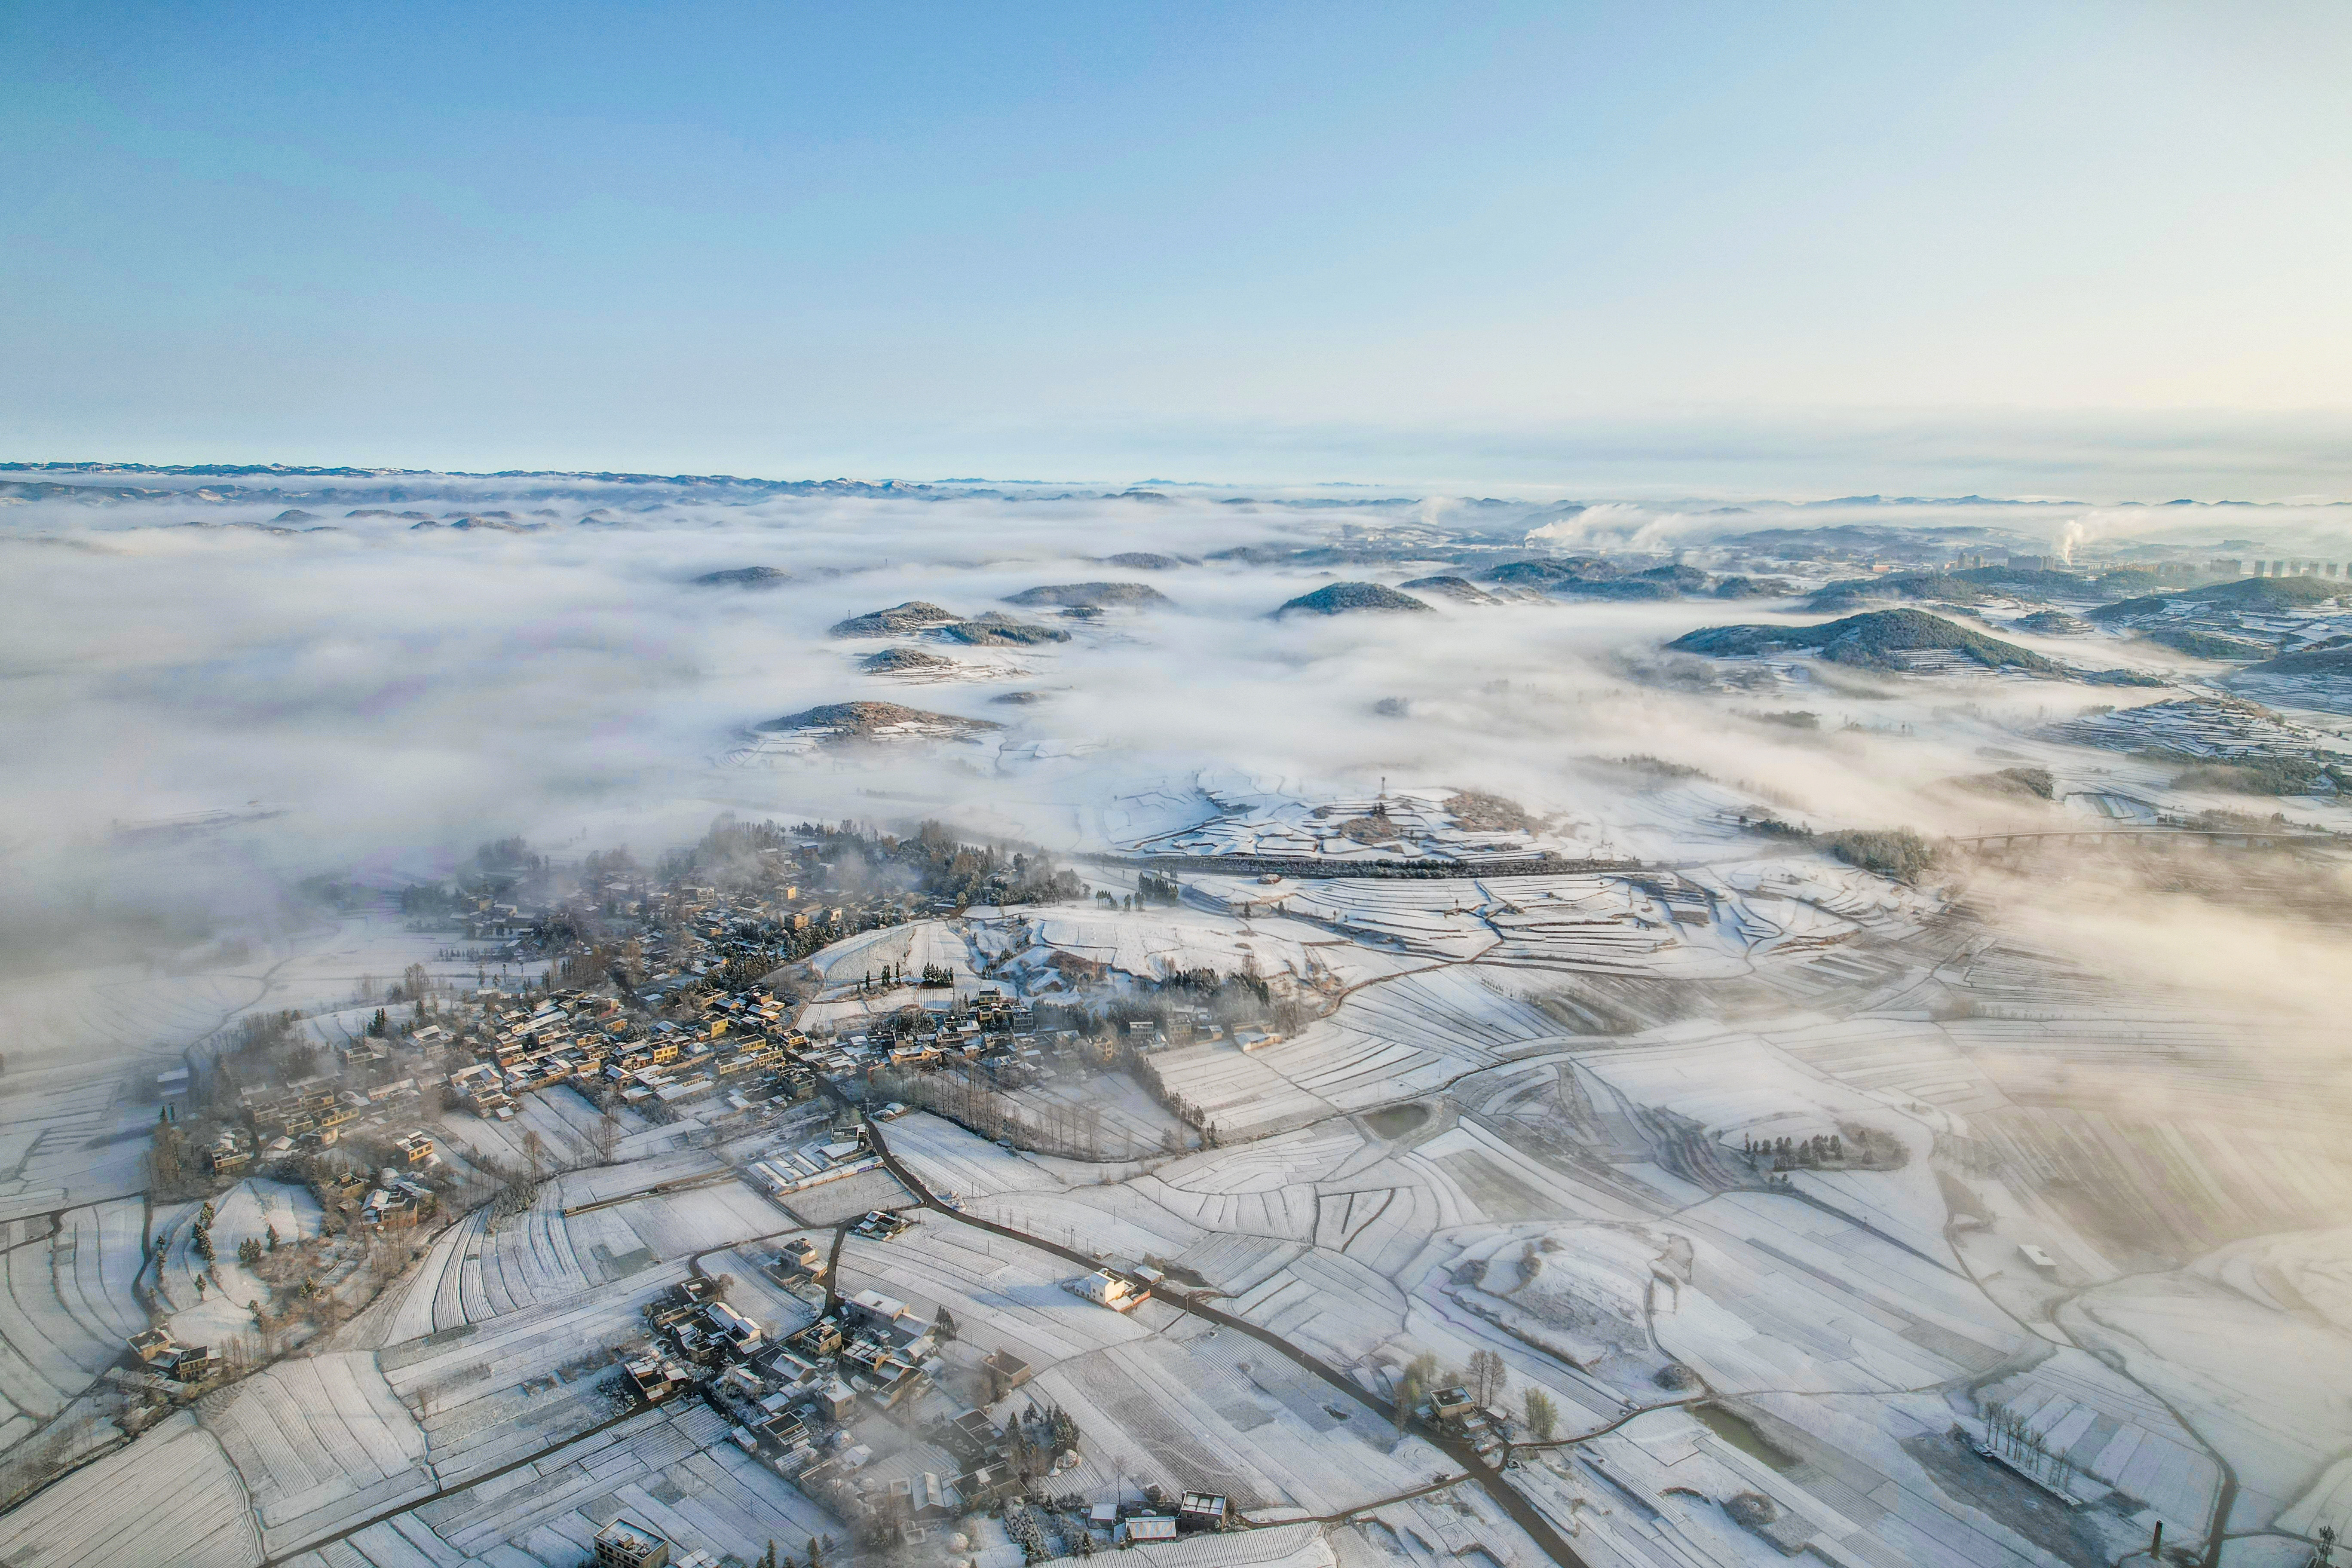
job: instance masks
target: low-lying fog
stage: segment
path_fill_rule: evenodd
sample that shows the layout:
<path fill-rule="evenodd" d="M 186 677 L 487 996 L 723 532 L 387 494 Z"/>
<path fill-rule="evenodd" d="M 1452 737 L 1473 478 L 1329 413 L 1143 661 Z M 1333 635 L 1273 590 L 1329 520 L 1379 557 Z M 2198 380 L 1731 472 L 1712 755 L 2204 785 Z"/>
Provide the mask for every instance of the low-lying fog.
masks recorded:
<path fill-rule="evenodd" d="M 37 496 L 0 515 L 16 605 L 5 625 L 8 932 L 20 966 L 53 967 L 152 942 L 184 944 L 267 910 L 304 877 L 331 873 L 390 885 L 438 873 L 481 841 L 519 833 L 538 844 L 659 846 L 692 837 L 717 813 L 895 823 L 926 816 L 1070 847 L 1087 804 L 1149 779 L 1214 767 L 1314 784 L 1454 784 L 1606 823 L 1625 781 L 1588 762 L 1643 754 L 1696 767 L 1814 827 L 1910 826 L 1933 834 L 2002 826 L 2000 805 L 1934 786 L 1993 766 L 2003 732 L 2101 703 L 2179 694 L 2046 682 L 1936 683 L 1823 668 L 1809 689 L 1731 693 L 1693 686 L 1660 645 L 1699 626 L 1806 617 L 1790 599 L 1456 604 L 1433 594 L 1433 615 L 1268 616 L 1282 602 L 1329 582 L 1476 574 L 1461 552 L 1511 547 L 1669 554 L 1759 528 L 1966 526 L 2060 550 L 2140 538 L 2256 555 L 2326 552 L 2335 509 L 1590 508 L 1428 502 L 1342 509 L 1202 498 L 793 495 L 751 499 L 581 482 L 445 479 L 384 501 L 381 481 L 313 487 L 300 506 L 167 494 L 108 506 Z M 917 684 L 858 672 L 858 658 L 909 639 L 835 639 L 826 629 L 842 618 L 918 599 L 976 616 L 1026 587 L 1092 580 L 1149 583 L 1171 604 L 1079 623 L 1041 605 L 1008 613 L 1072 632 L 1068 643 L 941 652 L 1004 668 L 995 678 Z M 1008 724 L 1007 750 L 958 746 L 772 769 L 728 765 L 747 725 L 817 705 L 865 698 Z M 1423 539 L 1427 557 L 1256 564 L 1216 552 L 1355 544 Z M 197 836 L 124 834 L 124 826 L 227 809 L 256 820 Z M 697 576 L 751 566 L 789 574 L 767 586 L 708 585 Z M 527 531 L 412 525 L 502 511 Z M 1103 563 L 1124 551 L 1181 558 L 1157 571 Z M 2210 957 L 2223 916 L 2207 909 L 2190 947 Z M 1815 711 L 1817 730 L 1758 721 L 1763 709 Z M 990 701 L 1009 689 L 1045 694 L 1022 707 Z M 2016 637 L 2058 658 L 2081 648 Z"/>

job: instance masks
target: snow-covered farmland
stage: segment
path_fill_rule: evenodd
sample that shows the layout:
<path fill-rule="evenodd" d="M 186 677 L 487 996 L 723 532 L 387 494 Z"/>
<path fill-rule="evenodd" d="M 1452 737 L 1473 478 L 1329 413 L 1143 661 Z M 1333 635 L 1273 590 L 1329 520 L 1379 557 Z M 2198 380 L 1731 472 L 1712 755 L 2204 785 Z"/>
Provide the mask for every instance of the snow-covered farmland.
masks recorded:
<path fill-rule="evenodd" d="M 127 1094 L 123 1082 L 56 1071 L 19 1083 L 12 1072 L 8 1092 L 0 1095 L 0 1220 L 47 1213 L 70 1205 L 138 1194 L 145 1186 L 144 1153 L 156 1120 L 156 1110 Z"/>
<path fill-rule="evenodd" d="M 1887 1393 L 1924 1388 L 1999 1369 L 2024 1343 L 2024 1331 L 1958 1270 L 1793 1197 L 1738 1193 L 1710 1200 L 1676 1216 L 1669 1228 L 1692 1243 L 1687 1276 L 1660 1289 L 1653 1328 L 1661 1345 L 1704 1375 L 1709 1387 L 1727 1392 Z"/>
<path fill-rule="evenodd" d="M 288 1359 L 228 1386 L 205 1401 L 199 1414 L 242 1478 L 267 1545 L 275 1553 L 433 1492 L 437 1483 L 425 1460 L 426 1435 L 366 1352 L 334 1352 Z"/>
<path fill-rule="evenodd" d="M 143 1259 L 143 1205 L 133 1198 L 6 1223 L 7 1247 L 0 1255 L 7 1288 L 0 1296 L 0 1447 L 14 1443 L 61 1409 L 125 1353 L 127 1338 L 150 1327 L 133 1288 Z"/>
<path fill-rule="evenodd" d="M 2305 1495 L 2341 1485 L 2333 1471 L 2352 1439 L 2352 1332 L 2296 1289 L 2300 1279 L 2320 1284 L 2319 1298 L 2340 1313 L 2348 1232 L 2338 1230 L 2243 1244 L 2201 1260 L 2189 1270 L 2115 1280 L 2074 1298 L 2057 1311 L 2058 1322 L 2084 1348 L 2116 1357 L 2131 1377 L 2178 1411 L 2234 1470 L 2239 1489 L 2227 1527 L 2238 1531 L 2269 1527 Z"/>
<path fill-rule="evenodd" d="M 1313 984 L 1328 976 L 1327 952 L 1347 953 L 1349 943 L 1305 922 L 1275 919 L 1245 921 L 1197 910 L 1160 908 L 1139 910 L 1075 910 L 1009 914 L 975 926 L 974 944 L 996 964 L 992 973 L 1018 982 L 1024 992 L 1042 994 L 1065 988 L 1063 971 L 1075 966 L 1079 973 L 1108 973 L 1148 983 L 1203 970 L 1220 975 L 1251 974 L 1271 981 L 1284 977 L 1300 984 Z"/>
<path fill-rule="evenodd" d="M 572 1173 L 539 1184 L 529 1208 L 499 1219 L 487 1206 L 464 1216 L 436 1238 L 415 1270 L 390 1289 L 396 1296 L 384 1332 L 393 1342 L 492 1321 L 522 1310 L 558 1304 L 614 1282 L 628 1280 L 665 1263 L 795 1228 L 794 1217 L 734 1178 L 706 1153 L 691 1152 Z M 657 1188 L 709 1176 L 708 1184 Z"/>
<path fill-rule="evenodd" d="M 0 1560 L 47 1568 L 121 1568 L 142 1563 L 186 1564 L 190 1568 L 254 1568 L 265 1559 L 259 1533 L 239 1478 L 218 1441 L 184 1412 L 173 1415 L 133 1444 L 70 1474 L 0 1519 Z"/>

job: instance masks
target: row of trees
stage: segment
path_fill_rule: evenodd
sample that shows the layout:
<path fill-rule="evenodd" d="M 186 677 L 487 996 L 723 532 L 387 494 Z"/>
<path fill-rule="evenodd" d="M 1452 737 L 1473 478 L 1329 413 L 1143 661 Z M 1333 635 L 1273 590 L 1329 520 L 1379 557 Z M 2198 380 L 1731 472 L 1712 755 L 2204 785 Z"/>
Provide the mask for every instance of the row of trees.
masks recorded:
<path fill-rule="evenodd" d="M 1137 900 L 1139 905 L 1156 903 L 1171 906 L 1181 903 L 1181 890 L 1180 884 L 1171 877 L 1166 877 L 1146 870 L 1139 874 Z"/>
<path fill-rule="evenodd" d="M 1751 1138 L 1744 1140 L 1745 1152 L 1752 1163 L 1760 1159 L 1769 1159 L 1778 1172 L 1796 1168 L 1817 1168 L 1824 1165 L 1843 1163 L 1844 1156 L 1842 1136 L 1832 1133 L 1816 1136 L 1799 1142 L 1787 1137 L 1759 1141 Z"/>
<path fill-rule="evenodd" d="M 892 1068 L 877 1069 L 871 1081 L 869 1100 L 895 1100 L 937 1113 L 992 1141 L 1007 1138 L 1024 1148 L 1065 1157 L 1092 1161 L 1135 1160 L 1155 1151 L 1123 1129 L 1108 1129 L 1099 1104 L 1048 1100 L 1024 1106 L 993 1086 L 982 1072 L 966 1063 L 955 1062 L 935 1072 L 911 1072 Z M 1158 1152 L 1173 1152 L 1167 1142 L 1178 1137 L 1171 1129 Z"/>
<path fill-rule="evenodd" d="M 273 1224 L 266 1225 L 266 1239 L 248 1237 L 240 1241 L 238 1248 L 239 1262 L 249 1270 L 258 1269 L 265 1254 L 276 1254 L 280 1245 L 280 1238 Z"/>
<path fill-rule="evenodd" d="M 1990 1444 L 1997 1453 L 2030 1474 L 2053 1485 L 2064 1485 L 2080 1469 L 2065 1454 L 2049 1447 L 2045 1435 L 2033 1427 L 2026 1419 L 2002 1405 L 1993 1405 L 1986 1411 Z"/>
<path fill-rule="evenodd" d="M 788 1553 L 780 1554 L 776 1542 L 771 1539 L 756 1568 L 824 1568 L 834 1549 L 833 1538 L 828 1534 L 822 1537 L 812 1536 L 807 1539 L 805 1558 L 797 1560 Z"/>
<path fill-rule="evenodd" d="M 1178 1120 L 1200 1132 L 1204 1149 L 1217 1147 L 1219 1142 L 1217 1128 L 1208 1118 L 1206 1111 L 1168 1086 L 1151 1057 L 1128 1049 L 1122 1051 L 1123 1062 L 1131 1075 L 1165 1109 Z"/>

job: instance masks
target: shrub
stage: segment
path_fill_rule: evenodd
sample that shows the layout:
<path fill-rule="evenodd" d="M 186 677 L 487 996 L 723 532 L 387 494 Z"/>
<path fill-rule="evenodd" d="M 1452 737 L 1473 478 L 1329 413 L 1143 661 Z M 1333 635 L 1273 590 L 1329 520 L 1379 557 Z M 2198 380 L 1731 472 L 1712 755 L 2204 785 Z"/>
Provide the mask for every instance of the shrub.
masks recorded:
<path fill-rule="evenodd" d="M 1937 849 L 1911 828 L 1881 830 L 1845 829 L 1829 836 L 1828 847 L 1840 860 L 1855 867 L 1900 880 L 1910 881 L 1937 863 Z"/>
<path fill-rule="evenodd" d="M 2172 780 L 2173 788 L 2274 796 L 2326 793 L 2341 789 L 2347 781 L 2334 769 L 2310 757 L 2274 756 L 2247 759 L 2231 763 L 2204 763 L 2186 769 Z"/>

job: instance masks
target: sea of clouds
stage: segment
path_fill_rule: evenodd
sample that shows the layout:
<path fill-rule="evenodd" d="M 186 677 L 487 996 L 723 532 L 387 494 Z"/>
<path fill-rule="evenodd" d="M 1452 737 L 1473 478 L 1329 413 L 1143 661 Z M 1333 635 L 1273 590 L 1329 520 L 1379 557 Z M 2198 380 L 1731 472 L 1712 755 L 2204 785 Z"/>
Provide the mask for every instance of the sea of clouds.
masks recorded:
<path fill-rule="evenodd" d="M 1092 807 L 1135 784 L 1219 767 L 1311 789 L 1433 784 L 1498 792 L 1540 809 L 1604 816 L 1625 784 L 1594 760 L 1657 755 L 1754 788 L 1814 824 L 1963 828 L 1972 808 L 1931 786 L 1978 770 L 1988 726 L 2054 716 L 2115 692 L 2042 684 L 1978 689 L 1947 725 L 1919 691 L 1859 676 L 1823 694 L 1886 721 L 1813 734 L 1738 721 L 1739 701 L 1680 682 L 1661 644 L 1698 626 L 1791 614 L 1742 602 L 1570 603 L 1330 618 L 1269 613 L 1328 581 L 1444 573 L 1448 539 L 1670 553 L 1759 527 L 1992 525 L 2025 542 L 2142 537 L 2214 544 L 2260 530 L 2280 554 L 2326 548 L 2337 509 L 1760 508 L 1506 505 L 1411 500 L 1355 509 L 1255 503 L 1215 494 L 772 493 L 587 479 L 419 478 L 281 481 L 205 500 L 199 479 L 137 477 L 149 497 L 93 507 L 86 494 L 36 497 L 0 511 L 15 608 L 0 633 L 11 745 L 0 753 L 9 929 L 56 931 L 167 902 L 184 927 L 248 917 L 307 876 L 355 876 L 384 886 L 440 873 L 485 839 L 656 849 L 693 837 L 718 813 L 898 824 L 929 816 L 1067 847 L 1088 835 Z M 1103 579 L 1150 582 L 1172 606 L 1110 616 L 1067 645 L 1010 652 L 1025 679 L 912 685 L 858 673 L 854 659 L 887 644 L 828 637 L 835 620 L 913 599 L 974 615 L 1032 585 Z M 874 699 L 1005 723 L 1013 747 L 903 751 L 885 761 L 752 770 L 726 763 L 750 725 L 819 703 Z M 1264 564 L 1211 558 L 1232 548 L 1330 546 L 1402 526 L 1431 540 L 1427 563 Z M 269 816 L 187 843 L 123 827 L 224 808 Z M 510 514 L 527 529 L 427 527 L 352 510 Z M 755 590 L 697 584 L 704 573 L 775 567 L 791 580 Z M 1184 558 L 1172 571 L 1102 564 L 1121 551 Z M 1011 688 L 1048 694 L 1019 709 L 988 700 Z"/>

